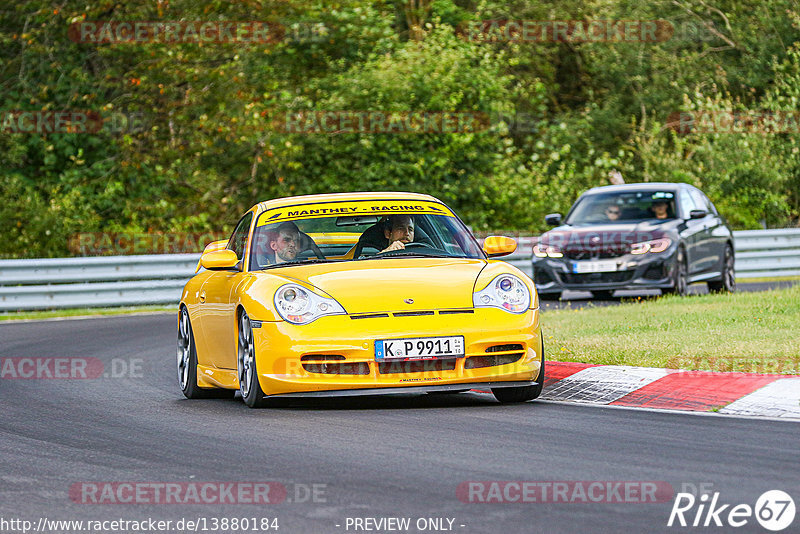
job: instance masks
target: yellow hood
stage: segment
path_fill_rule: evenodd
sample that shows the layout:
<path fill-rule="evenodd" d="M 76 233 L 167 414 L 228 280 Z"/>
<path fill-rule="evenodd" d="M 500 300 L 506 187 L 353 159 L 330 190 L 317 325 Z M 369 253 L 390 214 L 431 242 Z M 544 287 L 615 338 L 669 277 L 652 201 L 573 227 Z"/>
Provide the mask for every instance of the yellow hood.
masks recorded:
<path fill-rule="evenodd" d="M 389 311 L 405 311 L 459 308 L 469 308 L 473 306 L 472 296 L 476 279 L 487 263 L 482 260 L 471 259 L 411 258 L 350 261 L 339 263 L 314 264 L 276 269 L 267 272 L 310 284 L 336 299 L 349 314 L 369 313 Z M 405 299 L 414 299 L 412 304 L 407 303 Z"/>

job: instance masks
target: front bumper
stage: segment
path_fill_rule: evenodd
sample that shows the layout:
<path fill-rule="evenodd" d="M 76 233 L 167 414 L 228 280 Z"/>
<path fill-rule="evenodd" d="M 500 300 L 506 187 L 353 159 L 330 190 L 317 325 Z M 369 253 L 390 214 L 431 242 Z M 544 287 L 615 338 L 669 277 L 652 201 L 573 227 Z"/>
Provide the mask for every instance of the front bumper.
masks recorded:
<path fill-rule="evenodd" d="M 565 290 L 586 291 L 598 290 L 651 289 L 662 289 L 674 287 L 673 273 L 676 248 L 663 253 L 636 255 L 628 254 L 614 259 L 621 264 L 620 270 L 610 272 L 588 273 L 574 273 L 575 260 L 565 258 L 533 258 L 533 278 L 539 293 L 551 293 Z"/>
<path fill-rule="evenodd" d="M 430 386 L 436 389 L 470 389 L 474 387 L 490 387 L 489 383 L 514 382 L 530 386 L 538 377 L 542 359 L 542 345 L 538 310 L 530 310 L 517 316 L 498 309 L 477 308 L 462 310 L 435 310 L 433 315 L 396 317 L 391 311 L 382 317 L 354 318 L 348 315 L 323 317 L 308 325 L 293 325 L 286 322 L 262 322 L 261 327 L 253 330 L 259 383 L 265 394 L 301 396 L 334 394 L 348 390 L 358 394 L 374 394 L 376 389 L 391 388 L 393 393 L 418 390 Z M 375 359 L 375 341 L 383 339 L 447 336 L 464 335 L 466 356 L 450 359 L 380 362 Z M 476 361 L 502 363 L 483 367 L 474 367 Z"/>

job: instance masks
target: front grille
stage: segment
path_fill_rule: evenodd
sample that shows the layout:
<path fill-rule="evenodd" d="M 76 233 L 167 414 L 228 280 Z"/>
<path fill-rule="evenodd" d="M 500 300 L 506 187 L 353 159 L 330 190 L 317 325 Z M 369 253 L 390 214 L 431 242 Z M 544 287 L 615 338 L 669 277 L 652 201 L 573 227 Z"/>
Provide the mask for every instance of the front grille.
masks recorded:
<path fill-rule="evenodd" d="M 364 362 L 350 362 L 340 363 L 336 363 L 325 363 L 321 364 L 315 363 L 304 363 L 303 368 L 308 372 L 313 373 L 339 375 L 369 375 L 369 365 Z"/>
<path fill-rule="evenodd" d="M 608 245 L 591 248 L 568 248 L 563 251 L 566 258 L 573 260 L 606 259 L 618 258 L 627 254 L 630 252 L 630 245 Z"/>
<path fill-rule="evenodd" d="M 545 271 L 536 269 L 534 272 L 534 280 L 536 284 L 540 285 L 544 285 L 552 282 L 553 281 L 549 274 Z"/>
<path fill-rule="evenodd" d="M 464 314 L 473 314 L 475 310 L 469 309 L 457 309 L 455 310 L 443 310 L 439 311 L 440 316 L 441 315 L 445 315 Z"/>
<path fill-rule="evenodd" d="M 669 275 L 668 274 L 665 269 L 666 265 L 662 263 L 649 266 L 643 275 L 645 279 L 654 280 L 665 278 Z"/>
<path fill-rule="evenodd" d="M 502 345 L 497 345 L 488 347 L 485 352 L 489 353 L 498 352 L 519 351 L 523 350 L 523 346 L 520 344 L 506 344 Z"/>
<path fill-rule="evenodd" d="M 609 283 L 623 283 L 632 279 L 634 271 L 616 271 L 618 272 L 596 273 L 566 273 L 562 275 L 565 283 L 570 284 L 586 284 Z"/>
<path fill-rule="evenodd" d="M 350 315 L 350 318 L 354 320 L 359 319 L 383 318 L 387 318 L 389 317 L 388 313 L 375 313 L 373 314 Z"/>
<path fill-rule="evenodd" d="M 502 354 L 487 356 L 478 356 L 468 357 L 465 362 L 464 369 L 471 369 L 489 367 L 503 365 L 513 363 L 519 360 L 523 355 L 523 353 L 514 353 L 510 354 Z"/>
<path fill-rule="evenodd" d="M 301 361 L 336 361 L 345 360 L 345 357 L 341 355 L 326 355 L 306 354 L 301 357 Z"/>
<path fill-rule="evenodd" d="M 382 362 L 378 363 L 378 369 L 380 374 L 396 374 L 417 373 L 443 371 L 451 371 L 455 369 L 456 359 L 440 359 L 438 360 L 433 360 L 390 362 Z"/>
<path fill-rule="evenodd" d="M 421 316 L 434 315 L 435 311 L 410 311 L 408 312 L 397 312 L 393 313 L 393 317 L 402 317 L 417 316 Z"/>

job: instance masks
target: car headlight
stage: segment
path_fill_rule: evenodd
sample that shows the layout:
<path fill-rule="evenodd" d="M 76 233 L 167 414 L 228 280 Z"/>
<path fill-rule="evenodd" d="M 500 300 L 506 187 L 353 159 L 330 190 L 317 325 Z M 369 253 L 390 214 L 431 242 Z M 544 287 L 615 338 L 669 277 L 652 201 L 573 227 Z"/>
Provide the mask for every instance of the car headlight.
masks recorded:
<path fill-rule="evenodd" d="M 535 256 L 541 258 L 548 257 L 555 258 L 559 258 L 563 257 L 563 253 L 560 247 L 540 244 L 538 244 L 533 247 L 533 252 Z"/>
<path fill-rule="evenodd" d="M 513 275 L 508 274 L 504 274 L 496 277 L 488 284 L 486 288 L 473 294 L 473 303 L 474 307 L 497 307 L 505 310 L 511 313 L 523 313 L 528 309 L 531 302 L 531 295 L 529 290 L 525 283 L 519 278 Z"/>
<path fill-rule="evenodd" d="M 631 246 L 631 254 L 637 255 L 644 254 L 648 252 L 658 253 L 666 250 L 671 245 L 672 241 L 666 237 L 645 242 L 636 243 Z"/>
<path fill-rule="evenodd" d="M 297 284 L 287 284 L 280 287 L 275 293 L 274 301 L 277 312 L 284 320 L 294 324 L 307 324 L 323 316 L 330 315 L 346 315 L 344 308 L 334 299 L 320 296 Z"/>

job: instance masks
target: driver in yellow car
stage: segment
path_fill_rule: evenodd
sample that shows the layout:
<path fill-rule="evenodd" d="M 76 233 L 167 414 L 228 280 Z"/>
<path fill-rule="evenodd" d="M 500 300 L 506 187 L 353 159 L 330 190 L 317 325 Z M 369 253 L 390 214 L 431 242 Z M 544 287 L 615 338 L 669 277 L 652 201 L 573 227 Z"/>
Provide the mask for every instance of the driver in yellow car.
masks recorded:
<path fill-rule="evenodd" d="M 390 245 L 380 252 L 385 252 L 404 249 L 406 243 L 411 243 L 414 239 L 414 223 L 413 216 L 409 215 L 400 214 L 398 215 L 392 215 L 387 218 L 384 228 L 384 234 Z"/>

